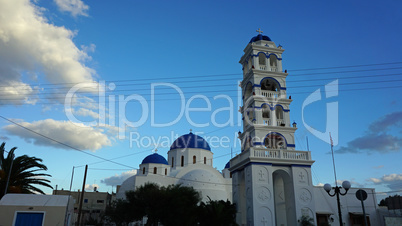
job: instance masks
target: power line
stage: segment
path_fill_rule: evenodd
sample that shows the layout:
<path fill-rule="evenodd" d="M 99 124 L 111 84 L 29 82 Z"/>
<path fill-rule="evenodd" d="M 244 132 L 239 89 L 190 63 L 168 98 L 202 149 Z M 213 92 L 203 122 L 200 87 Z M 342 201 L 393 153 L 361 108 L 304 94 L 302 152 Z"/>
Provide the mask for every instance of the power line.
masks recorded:
<path fill-rule="evenodd" d="M 388 63 L 375 64 L 355 65 L 344 66 L 326 67 L 319 68 L 301 69 L 289 69 L 289 71 L 300 71 L 315 70 L 334 69 L 347 68 L 358 67 L 377 66 L 395 64 L 401 64 L 402 62 L 392 62 Z M 329 72 L 315 73 L 299 74 L 295 74 L 292 76 L 309 75 L 325 74 L 340 73 L 349 73 L 366 71 L 389 70 L 397 69 L 401 69 L 402 67 L 395 68 L 379 68 L 363 70 L 347 71 Z M 181 76 L 168 78 L 171 80 L 184 79 L 190 79 L 195 77 L 200 78 L 205 78 L 210 77 L 217 78 L 215 77 L 227 76 L 240 75 L 243 73 L 228 73 L 224 74 L 203 75 L 193 76 Z M 92 82 L 83 81 L 82 82 L 68 83 L 35 83 L 29 85 L 38 86 L 45 86 L 66 85 L 73 85 L 81 83 L 90 83 Z M 123 80 L 108 80 L 105 82 L 123 82 L 138 81 L 138 79 L 127 79 Z M 158 78 L 142 78 L 141 81 L 155 81 L 167 79 L 163 77 Z M 91 83 L 97 84 L 100 81 L 95 81 Z M 11 87 L 6 85 L 2 85 L 1 87 Z M 19 85 L 14 87 L 23 86 L 27 85 Z"/>
<path fill-rule="evenodd" d="M 93 157 L 107 161 L 115 164 L 130 168 L 132 168 L 131 166 L 125 165 L 108 159 L 98 156 L 74 147 L 72 146 L 59 141 L 47 136 L 37 132 L 24 126 L 13 121 L 5 117 L 0 115 L 0 118 L 4 118 L 3 119 L 12 123 L 18 126 L 35 134 L 40 136 L 57 143 L 61 145 L 69 148 L 80 152 Z M 135 169 L 134 167 L 133 169 Z"/>

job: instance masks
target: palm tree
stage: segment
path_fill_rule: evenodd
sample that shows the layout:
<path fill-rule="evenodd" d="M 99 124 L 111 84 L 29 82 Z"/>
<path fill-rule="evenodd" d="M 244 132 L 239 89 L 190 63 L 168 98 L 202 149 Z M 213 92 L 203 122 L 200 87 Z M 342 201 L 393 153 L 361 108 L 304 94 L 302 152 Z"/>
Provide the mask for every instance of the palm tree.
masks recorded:
<path fill-rule="evenodd" d="M 5 141 L 0 146 L 0 198 L 4 195 L 8 181 L 7 193 L 26 193 L 31 194 L 35 193 L 46 194 L 40 189 L 34 186 L 41 185 L 52 189 L 52 187 L 49 180 L 42 177 L 51 177 L 51 175 L 42 173 L 35 173 L 38 171 L 47 170 L 47 167 L 41 163 L 42 159 L 25 155 L 19 156 L 15 158 L 14 153 L 16 147 L 12 148 L 8 153 L 5 159 L 5 153 Z"/>

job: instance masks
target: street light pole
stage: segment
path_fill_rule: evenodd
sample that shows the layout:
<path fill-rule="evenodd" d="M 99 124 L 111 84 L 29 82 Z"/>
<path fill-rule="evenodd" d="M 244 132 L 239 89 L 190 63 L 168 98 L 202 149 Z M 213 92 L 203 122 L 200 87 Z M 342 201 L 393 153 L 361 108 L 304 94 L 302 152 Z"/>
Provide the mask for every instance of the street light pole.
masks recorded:
<path fill-rule="evenodd" d="M 332 197 L 334 197 L 336 194 L 338 210 L 339 220 L 340 226 L 343 226 L 342 216 L 340 200 L 340 195 L 344 196 L 345 195 L 346 195 L 351 186 L 350 182 L 348 181 L 343 181 L 342 186 L 339 186 L 331 187 L 331 185 L 329 184 L 325 184 L 324 186 L 324 190 Z M 333 188 L 334 190 L 334 194 L 330 194 L 330 192 Z M 343 192 L 342 194 L 341 189 L 343 187 L 345 190 L 344 194 Z"/>
<path fill-rule="evenodd" d="M 338 183 L 337 181 L 335 164 L 333 148 L 333 141 L 331 135 L 331 133 L 329 133 L 330 137 L 331 147 L 332 156 L 334 172 L 335 180 L 335 187 L 331 187 L 331 185 L 327 183 L 327 184 L 324 185 L 324 190 L 332 197 L 336 195 L 337 201 L 338 210 L 339 220 L 340 226 L 343 226 L 342 215 L 341 208 L 340 199 L 339 195 L 346 195 L 351 186 L 351 183 L 348 181 L 343 181 L 342 186 L 342 187 L 337 184 Z M 343 187 L 345 189 L 345 193 L 341 193 L 341 188 Z M 330 194 L 330 192 L 333 188 L 334 190 L 334 194 Z"/>

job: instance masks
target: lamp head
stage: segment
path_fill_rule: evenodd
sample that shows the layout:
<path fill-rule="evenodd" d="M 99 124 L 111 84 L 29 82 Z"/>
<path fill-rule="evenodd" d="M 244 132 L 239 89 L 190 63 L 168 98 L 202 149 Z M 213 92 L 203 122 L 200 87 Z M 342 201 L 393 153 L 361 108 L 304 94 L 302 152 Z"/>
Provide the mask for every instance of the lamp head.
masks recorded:
<path fill-rule="evenodd" d="M 346 191 L 350 189 L 351 185 L 352 184 L 348 181 L 343 181 L 342 186 Z"/>
<path fill-rule="evenodd" d="M 327 183 L 328 184 L 323 185 L 325 186 L 323 187 L 326 192 L 330 192 L 332 188 L 332 186 L 331 185 Z"/>

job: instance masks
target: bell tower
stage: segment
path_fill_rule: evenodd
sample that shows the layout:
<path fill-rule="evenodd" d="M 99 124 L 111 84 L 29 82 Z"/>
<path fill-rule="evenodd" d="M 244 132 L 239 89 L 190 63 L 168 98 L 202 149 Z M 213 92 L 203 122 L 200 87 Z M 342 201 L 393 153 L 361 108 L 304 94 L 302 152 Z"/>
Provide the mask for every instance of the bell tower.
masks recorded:
<path fill-rule="evenodd" d="M 242 152 L 230 161 L 230 170 L 232 174 L 233 192 L 233 201 L 237 207 L 237 224 L 242 225 L 296 225 L 301 216 L 307 215 L 315 219 L 315 211 L 311 171 L 311 166 L 313 162 L 310 151 L 296 151 L 294 134 L 297 129 L 297 123 L 291 123 L 289 116 L 291 97 L 287 97 L 286 88 L 286 82 L 287 72 L 282 70 L 282 54 L 284 50 L 281 45 L 277 46 L 268 36 L 262 35 L 262 31 L 258 29 L 259 34 L 252 38 L 244 50 L 244 54 L 239 61 L 243 68 L 243 79 L 241 83 L 243 104 L 239 110 L 242 114 L 243 126 L 243 132 L 238 132 L 241 143 Z"/>

